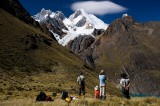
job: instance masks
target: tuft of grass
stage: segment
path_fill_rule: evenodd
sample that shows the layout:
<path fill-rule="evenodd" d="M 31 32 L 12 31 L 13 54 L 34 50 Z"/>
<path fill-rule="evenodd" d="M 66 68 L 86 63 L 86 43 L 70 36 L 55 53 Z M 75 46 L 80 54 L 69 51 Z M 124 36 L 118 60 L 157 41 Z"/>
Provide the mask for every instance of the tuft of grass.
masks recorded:
<path fill-rule="evenodd" d="M 160 102 L 157 98 L 153 97 L 147 97 L 149 98 L 144 98 L 143 102 L 148 103 L 146 104 L 151 104 L 158 103 L 159 102 L 160 104 Z"/>

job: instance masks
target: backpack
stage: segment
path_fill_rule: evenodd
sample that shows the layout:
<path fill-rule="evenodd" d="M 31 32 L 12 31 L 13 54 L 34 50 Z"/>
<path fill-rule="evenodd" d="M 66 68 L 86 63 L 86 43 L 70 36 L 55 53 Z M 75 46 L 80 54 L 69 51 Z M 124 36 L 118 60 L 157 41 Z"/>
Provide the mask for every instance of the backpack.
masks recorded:
<path fill-rule="evenodd" d="M 61 99 L 65 100 L 68 96 L 68 92 L 66 91 L 62 91 Z"/>
<path fill-rule="evenodd" d="M 52 101 L 54 100 L 50 97 L 52 96 L 47 96 L 45 101 Z"/>
<path fill-rule="evenodd" d="M 45 101 L 47 96 L 46 95 L 42 90 L 37 96 L 36 99 L 36 101 Z"/>

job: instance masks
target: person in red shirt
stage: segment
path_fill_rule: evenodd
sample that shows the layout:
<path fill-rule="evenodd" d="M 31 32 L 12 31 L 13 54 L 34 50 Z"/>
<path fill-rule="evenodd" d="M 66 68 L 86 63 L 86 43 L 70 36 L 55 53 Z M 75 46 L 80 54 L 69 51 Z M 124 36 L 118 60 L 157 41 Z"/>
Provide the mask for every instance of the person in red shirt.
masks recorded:
<path fill-rule="evenodd" d="M 99 95 L 100 93 L 98 85 L 94 88 L 94 97 L 97 99 L 99 99 Z"/>

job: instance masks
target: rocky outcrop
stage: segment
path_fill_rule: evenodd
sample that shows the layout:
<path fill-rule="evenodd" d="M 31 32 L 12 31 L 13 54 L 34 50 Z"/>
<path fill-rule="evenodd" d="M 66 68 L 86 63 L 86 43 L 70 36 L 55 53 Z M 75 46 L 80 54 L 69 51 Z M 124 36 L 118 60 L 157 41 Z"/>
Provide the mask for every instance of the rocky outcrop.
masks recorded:
<path fill-rule="evenodd" d="M 70 49 L 70 50 L 76 54 L 78 54 L 82 60 L 84 60 L 87 64 L 89 66 L 92 68 L 95 68 L 94 61 L 92 58 L 92 51 L 91 46 L 92 44 L 95 40 L 92 36 L 86 35 L 81 36 L 83 35 L 80 36 L 69 42 L 67 46 L 66 47 Z"/>
<path fill-rule="evenodd" d="M 53 40 L 39 35 L 35 34 L 30 34 L 32 35 L 26 35 L 22 40 L 22 41 L 25 45 L 25 49 L 26 51 L 35 50 L 40 48 L 39 45 L 40 47 L 40 43 L 42 43 L 48 46 L 52 46 L 51 45 L 53 42 Z"/>
<path fill-rule="evenodd" d="M 54 18 L 61 20 L 64 20 L 66 18 L 62 12 L 60 11 L 56 11 L 55 14 Z"/>
<path fill-rule="evenodd" d="M 85 25 L 86 21 L 86 18 L 84 17 L 76 23 L 77 28 L 78 27 L 81 27 Z"/>
<path fill-rule="evenodd" d="M 95 30 L 91 33 L 96 37 L 104 32 L 104 30 L 102 29 L 93 29 Z"/>

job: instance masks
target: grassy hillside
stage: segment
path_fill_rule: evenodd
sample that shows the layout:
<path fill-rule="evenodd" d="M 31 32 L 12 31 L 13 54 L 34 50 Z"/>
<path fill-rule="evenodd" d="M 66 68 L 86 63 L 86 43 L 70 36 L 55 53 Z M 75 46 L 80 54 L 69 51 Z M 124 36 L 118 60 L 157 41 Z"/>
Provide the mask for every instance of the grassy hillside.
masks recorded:
<path fill-rule="evenodd" d="M 1 75 L 0 82 L 0 101 L 8 100 L 12 99 L 29 98 L 35 98 L 38 93 L 42 90 L 51 94 L 54 93 L 60 93 L 63 89 L 67 90 L 71 94 L 77 95 L 78 89 L 76 79 L 80 72 L 83 72 L 86 77 L 86 91 L 88 96 L 93 95 L 93 90 L 96 85 L 98 85 L 98 73 L 95 72 L 88 69 L 83 61 L 77 56 L 58 44 L 58 43 L 38 29 L 21 21 L 15 17 L 0 8 L 0 39 L 1 43 L 0 48 L 0 77 Z M 109 82 L 107 84 L 107 93 L 111 95 L 120 95 L 120 90 L 116 89 L 114 85 Z"/>

